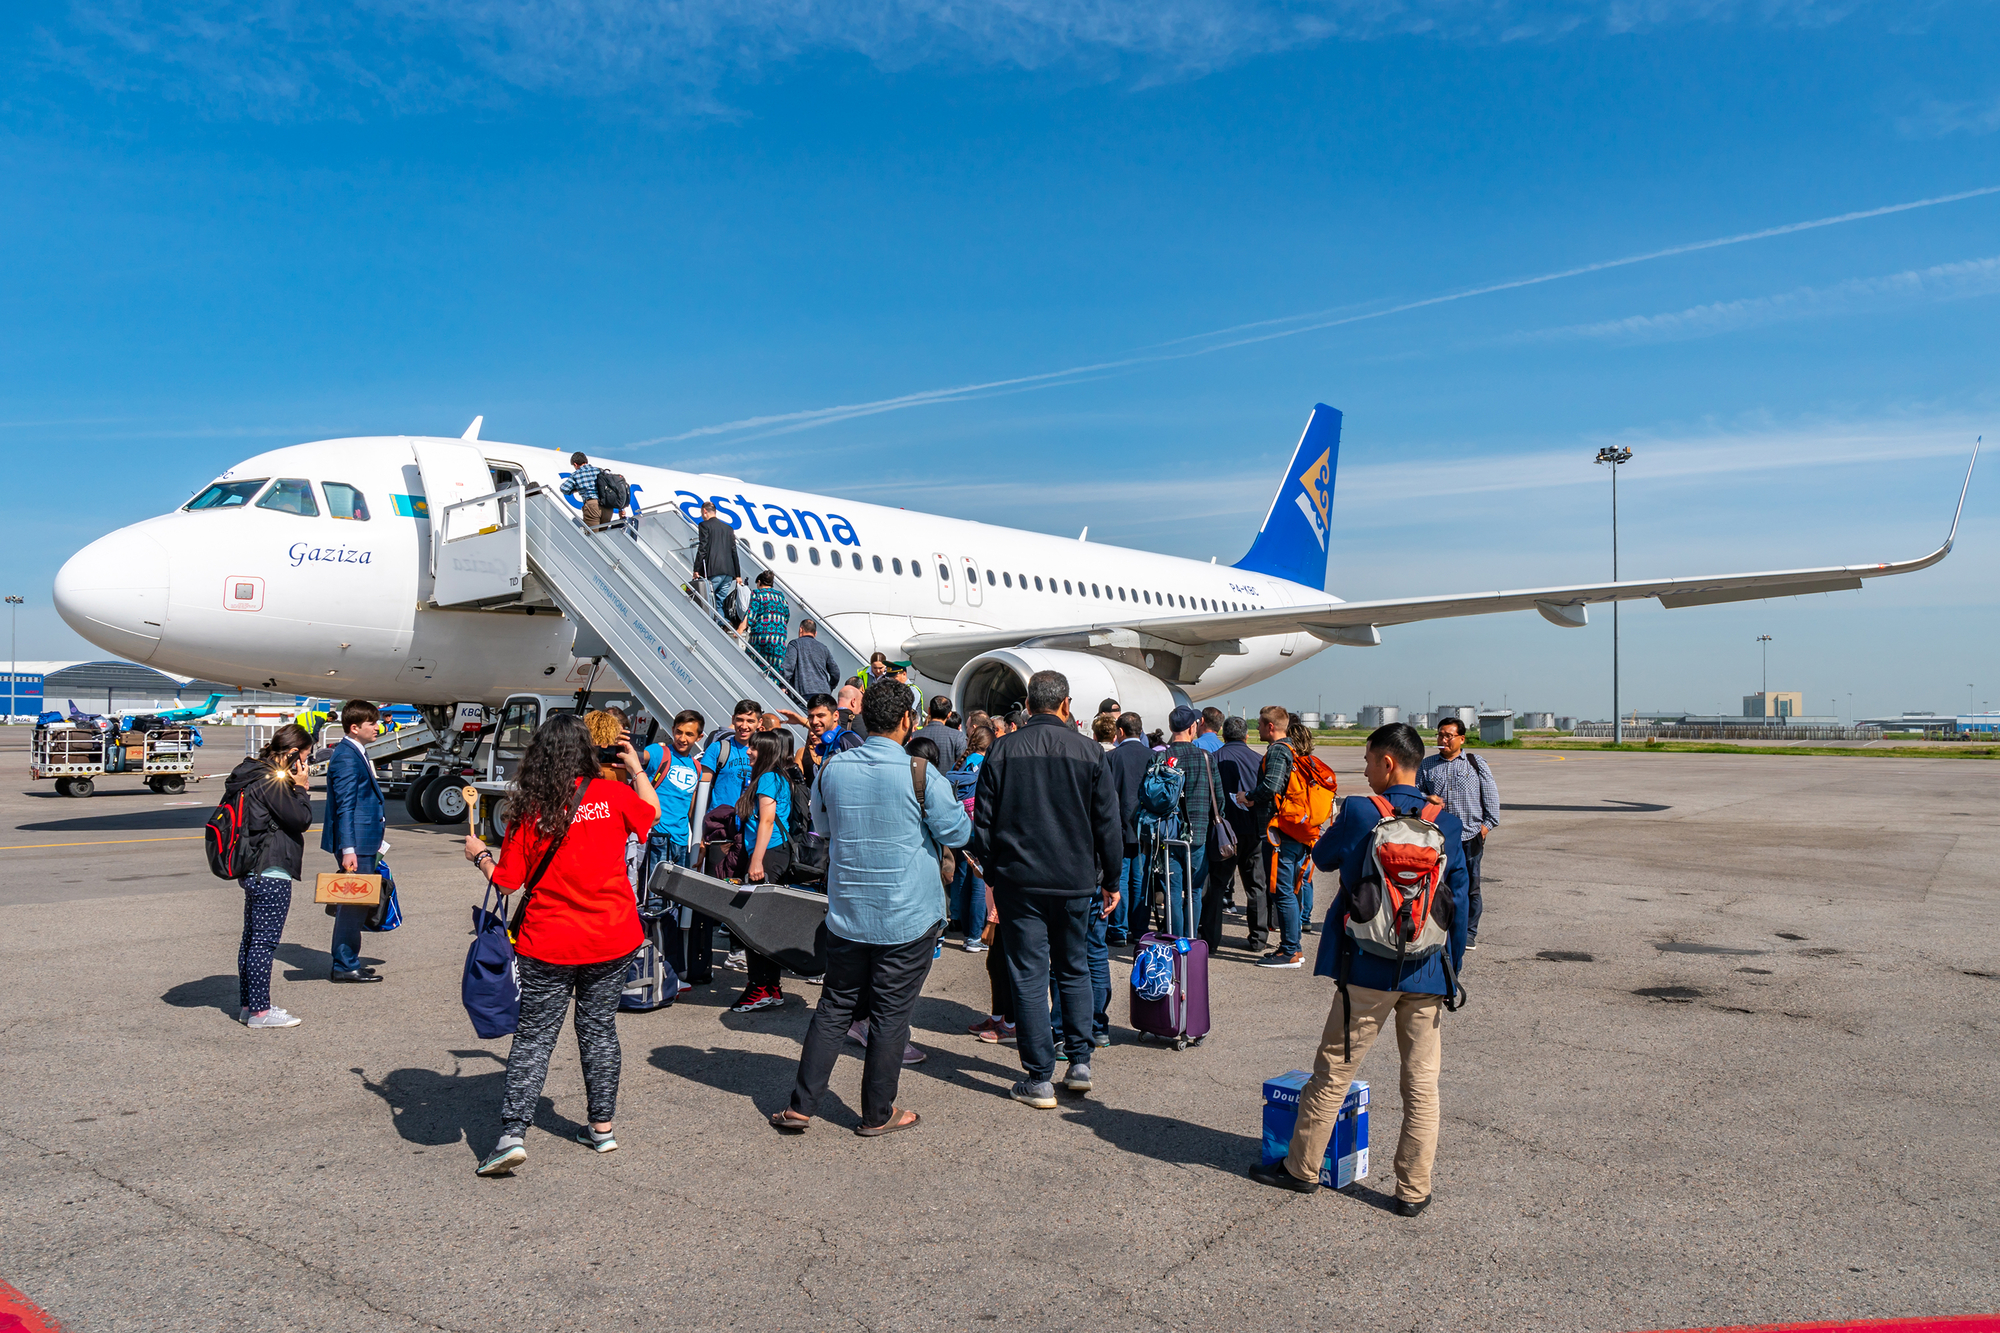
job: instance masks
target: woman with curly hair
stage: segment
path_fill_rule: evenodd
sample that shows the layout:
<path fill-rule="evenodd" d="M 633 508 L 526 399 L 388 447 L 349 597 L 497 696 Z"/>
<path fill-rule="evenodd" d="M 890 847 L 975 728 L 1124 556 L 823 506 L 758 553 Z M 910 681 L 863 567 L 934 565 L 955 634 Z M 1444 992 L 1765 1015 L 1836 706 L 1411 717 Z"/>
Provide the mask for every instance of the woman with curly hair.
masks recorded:
<path fill-rule="evenodd" d="M 244 899 L 244 922 L 238 956 L 239 998 L 238 1020 L 253 1029 L 279 1029 L 298 1025 L 302 1020 L 270 1004 L 271 963 L 290 907 L 294 880 L 302 877 L 303 837 L 312 820 L 307 763 L 313 743 L 308 732 L 297 724 L 280 726 L 258 755 L 237 765 L 226 780 L 222 801 L 231 802 L 242 792 L 244 821 L 238 855 Z"/>
<path fill-rule="evenodd" d="M 475 836 L 465 838 L 465 854 L 503 895 L 525 888 L 515 943 L 521 997 L 518 1027 L 508 1059 L 501 1138 L 477 1169 L 480 1176 L 508 1175 L 526 1159 L 523 1140 L 546 1080 L 548 1064 L 573 995 L 576 1002 L 575 1026 L 587 1098 L 589 1123 L 575 1134 L 576 1140 L 600 1153 L 616 1150 L 612 1127 L 622 1061 L 614 1019 L 628 963 L 644 938 L 625 864 L 628 838 L 647 836 L 658 817 L 658 798 L 651 783 L 602 780 L 589 730 L 573 713 L 557 713 L 539 728 L 525 753 L 508 797 L 511 822 L 497 857 Z M 643 777 L 640 757 L 622 734 L 616 744 L 627 777 Z"/>
<path fill-rule="evenodd" d="M 768 569 L 757 575 L 745 629 L 751 646 L 775 673 L 783 671 L 790 628 L 789 604 L 784 592 L 776 588 L 774 576 Z"/>

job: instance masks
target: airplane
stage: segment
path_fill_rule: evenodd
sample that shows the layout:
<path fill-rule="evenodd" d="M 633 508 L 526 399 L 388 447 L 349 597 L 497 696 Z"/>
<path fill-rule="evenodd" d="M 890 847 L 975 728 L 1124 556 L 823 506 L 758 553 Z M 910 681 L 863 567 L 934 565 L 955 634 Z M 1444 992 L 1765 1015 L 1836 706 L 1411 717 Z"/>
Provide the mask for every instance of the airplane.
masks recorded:
<path fill-rule="evenodd" d="M 196 722 L 215 713 L 219 707 L 224 697 L 222 693 L 211 693 L 204 704 L 157 712 L 151 715 L 163 723 L 172 724 Z"/>
<path fill-rule="evenodd" d="M 854 650 L 907 660 L 966 710 L 1019 701 L 1034 670 L 1062 669 L 1077 701 L 1114 697 L 1147 718 L 1259 683 L 1333 645 L 1378 645 L 1383 626 L 1507 611 L 1536 611 L 1557 627 L 1584 627 L 1591 604 L 1653 597 L 1670 609 L 1837 590 L 1934 566 L 1951 552 L 1977 446 L 1944 545 L 1916 560 L 1344 602 L 1324 590 L 1343 414 L 1321 403 L 1313 408 L 1246 555 L 1230 566 L 1029 531 L 875 505 L 724 476 L 593 458 L 626 477 L 647 524 L 674 523 L 668 503 L 694 522 L 704 499 L 777 570 L 817 617 Z M 572 654 L 575 625 L 550 603 L 484 611 L 432 605 L 431 515 L 507 484 L 557 489 L 570 470 L 566 452 L 478 439 L 482 417 L 460 437 L 384 436 L 325 440 L 279 448 L 239 462 L 172 512 L 113 531 L 74 554 L 54 579 L 53 604 L 79 635 L 111 653 L 178 673 L 276 690 L 434 704 L 484 702 L 581 683 L 590 668 Z"/>

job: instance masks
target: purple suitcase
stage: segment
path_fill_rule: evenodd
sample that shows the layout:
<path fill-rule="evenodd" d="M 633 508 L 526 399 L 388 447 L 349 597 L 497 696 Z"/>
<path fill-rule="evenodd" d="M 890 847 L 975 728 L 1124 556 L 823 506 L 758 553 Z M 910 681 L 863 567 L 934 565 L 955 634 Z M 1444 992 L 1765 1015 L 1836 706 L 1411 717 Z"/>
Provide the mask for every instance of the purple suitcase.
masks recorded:
<path fill-rule="evenodd" d="M 1149 932 L 1139 937 L 1139 950 L 1154 944 L 1164 945 L 1172 954 L 1173 980 L 1168 995 L 1160 1000 L 1145 1000 L 1133 990 L 1129 992 L 1131 1025 L 1142 1034 L 1172 1042 L 1176 1051 L 1204 1039 L 1210 1030 L 1208 970 L 1209 952 L 1207 943 L 1199 938 L 1177 938 L 1169 932 Z M 1190 842 L 1171 840 L 1164 843 L 1165 855 L 1183 860 L 1184 923 L 1195 928 Z"/>

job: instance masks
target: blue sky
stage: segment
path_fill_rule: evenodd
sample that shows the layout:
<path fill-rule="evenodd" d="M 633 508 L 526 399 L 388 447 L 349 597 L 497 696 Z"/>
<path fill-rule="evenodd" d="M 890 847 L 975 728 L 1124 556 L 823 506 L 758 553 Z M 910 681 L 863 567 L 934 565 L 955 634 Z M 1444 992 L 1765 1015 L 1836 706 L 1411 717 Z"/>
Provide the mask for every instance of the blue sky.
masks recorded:
<path fill-rule="evenodd" d="M 2000 22 L 1982 4 L 1654 3 L 984 3 L 643 0 L 587 8 L 547 0 L 168 5 L 96 0 L 0 18 L 0 439 L 13 466 L 5 503 L 7 590 L 22 592 L 21 657 L 97 656 L 48 609 L 48 581 L 67 554 L 111 528 L 169 508 L 237 458 L 286 442 L 361 433 L 456 433 L 478 412 L 490 437 L 685 466 L 1228 562 L 1241 556 L 1313 401 L 1346 412 L 1328 586 L 1350 599 L 1575 582 L 1609 575 L 1604 442 L 1638 451 L 1621 478 L 1622 571 L 1630 577 L 1909 558 L 1941 540 L 1971 440 L 1994 422 L 2000 194 L 1979 195 L 1691 250 L 1680 247 L 2000 187 Z M 2000 704 L 1995 458 L 1975 480 L 1956 554 L 1939 569 L 1850 594 L 1669 612 L 1647 603 L 1624 614 L 1626 704 L 1731 711 L 1758 683 L 1757 634 L 1772 633 L 1771 687 L 1805 690 L 1811 712 Z M 1521 615 L 1393 629 L 1380 649 L 1332 649 L 1239 704 L 1467 701 L 1608 715 L 1609 623 L 1569 632 Z M 1671 249 L 1679 253 L 1489 292 L 1485 289 Z"/>

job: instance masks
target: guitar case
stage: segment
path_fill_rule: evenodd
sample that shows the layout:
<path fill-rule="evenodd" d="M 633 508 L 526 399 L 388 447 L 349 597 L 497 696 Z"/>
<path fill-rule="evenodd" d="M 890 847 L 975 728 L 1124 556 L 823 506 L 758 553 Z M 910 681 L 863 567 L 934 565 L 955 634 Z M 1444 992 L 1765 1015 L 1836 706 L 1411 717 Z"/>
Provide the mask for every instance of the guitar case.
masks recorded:
<path fill-rule="evenodd" d="M 736 940 L 801 976 L 820 976 L 826 971 L 826 897 L 822 894 L 780 884 L 753 885 L 718 879 L 667 861 L 655 867 L 648 885 L 649 892 L 670 899 L 725 925 Z"/>

